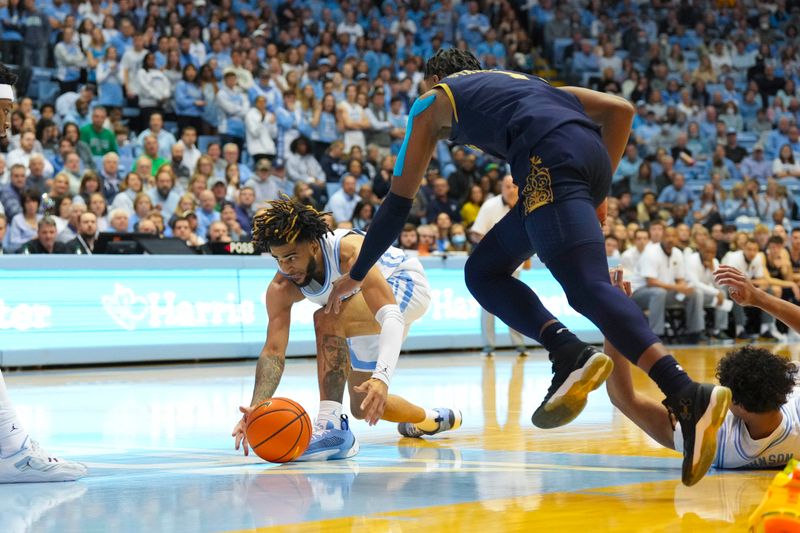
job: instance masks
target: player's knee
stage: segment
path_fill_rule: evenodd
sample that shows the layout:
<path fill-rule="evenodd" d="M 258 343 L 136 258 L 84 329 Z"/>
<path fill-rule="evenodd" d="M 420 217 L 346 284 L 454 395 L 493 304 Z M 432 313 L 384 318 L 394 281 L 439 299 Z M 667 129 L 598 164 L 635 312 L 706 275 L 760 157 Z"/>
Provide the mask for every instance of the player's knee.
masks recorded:
<path fill-rule="evenodd" d="M 333 313 L 325 313 L 324 308 L 320 308 L 314 312 L 313 318 L 314 320 L 314 326 L 317 331 L 328 328 L 334 323 L 334 318 L 337 316 Z"/>

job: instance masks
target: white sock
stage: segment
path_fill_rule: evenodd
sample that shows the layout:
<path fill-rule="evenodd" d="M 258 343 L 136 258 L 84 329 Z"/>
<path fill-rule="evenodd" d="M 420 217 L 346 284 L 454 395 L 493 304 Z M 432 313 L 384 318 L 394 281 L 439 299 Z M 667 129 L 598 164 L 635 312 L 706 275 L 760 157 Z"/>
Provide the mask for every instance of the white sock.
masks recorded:
<path fill-rule="evenodd" d="M 317 419 L 317 423 L 325 427 L 327 426 L 327 422 L 331 422 L 336 429 L 341 429 L 341 416 L 343 408 L 342 404 L 338 402 L 326 400 L 320 402 L 319 412 Z"/>
<path fill-rule="evenodd" d="M 0 458 L 8 457 L 18 452 L 25 444 L 28 438 L 28 435 L 17 418 L 16 412 L 13 407 L 8 396 L 5 383 L 1 371 L 0 374 Z"/>
<path fill-rule="evenodd" d="M 435 410 L 431 409 L 424 409 L 425 413 L 425 419 L 422 421 L 415 424 L 418 428 L 424 431 L 433 431 L 439 428 L 439 423 L 435 420 L 439 415 Z"/>

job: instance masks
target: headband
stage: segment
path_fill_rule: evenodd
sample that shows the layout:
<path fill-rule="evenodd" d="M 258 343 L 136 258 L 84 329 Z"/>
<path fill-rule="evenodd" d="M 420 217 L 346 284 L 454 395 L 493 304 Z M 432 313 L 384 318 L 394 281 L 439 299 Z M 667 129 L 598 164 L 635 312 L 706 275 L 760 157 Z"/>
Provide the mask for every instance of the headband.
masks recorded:
<path fill-rule="evenodd" d="M 0 84 L 0 100 L 11 100 L 12 102 L 15 100 L 13 87 L 8 84 Z"/>

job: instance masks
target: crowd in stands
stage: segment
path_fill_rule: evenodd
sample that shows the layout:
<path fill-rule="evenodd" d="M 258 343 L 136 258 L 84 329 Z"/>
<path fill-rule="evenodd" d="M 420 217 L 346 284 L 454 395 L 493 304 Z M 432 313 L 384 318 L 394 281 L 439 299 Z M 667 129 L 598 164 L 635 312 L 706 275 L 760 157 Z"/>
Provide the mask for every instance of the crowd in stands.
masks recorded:
<path fill-rule="evenodd" d="M 405 134 L 408 110 L 420 91 L 425 60 L 441 47 L 472 49 L 485 68 L 506 68 L 543 76 L 555 84 L 579 84 L 626 97 L 636 109 L 630 142 L 613 178 L 608 218 L 603 228 L 610 257 L 618 257 L 641 284 L 633 298 L 648 311 L 654 331 L 663 335 L 669 308 L 684 307 L 689 335 L 726 337 L 727 298 L 707 275 L 716 263 L 738 261 L 768 288 L 799 301 L 800 239 L 791 227 L 800 217 L 800 97 L 798 85 L 800 11 L 790 3 L 681 1 L 430 0 L 394 1 L 253 0 L 71 1 L 8 0 L 0 10 L 2 61 L 20 67 L 19 103 L 12 117 L 12 133 L 0 146 L 0 233 L 3 252 L 91 252 L 97 231 L 136 232 L 178 237 L 192 246 L 249 239 L 251 217 L 258 208 L 283 194 L 332 213 L 331 226 L 366 229 L 389 188 L 394 162 Z M 500 194 L 507 164 L 472 149 L 440 141 L 398 245 L 421 254 L 468 253 L 477 240 L 470 228 L 485 201 Z M 736 328 L 731 334 L 746 335 L 742 311 L 733 306 Z M 705 328 L 703 307 L 714 307 L 713 325 Z M 760 333 L 779 335 L 773 324 L 764 323 Z"/>

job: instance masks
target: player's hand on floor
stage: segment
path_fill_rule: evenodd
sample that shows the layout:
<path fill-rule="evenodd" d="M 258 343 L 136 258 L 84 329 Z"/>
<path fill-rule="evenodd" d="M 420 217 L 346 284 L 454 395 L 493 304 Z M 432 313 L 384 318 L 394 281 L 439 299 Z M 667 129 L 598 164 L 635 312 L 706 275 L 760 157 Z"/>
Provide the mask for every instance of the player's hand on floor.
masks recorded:
<path fill-rule="evenodd" d="M 753 305 L 756 295 L 757 288 L 751 283 L 747 276 L 737 269 L 730 266 L 720 266 L 714 273 L 714 278 L 716 283 L 728 287 L 731 299 L 740 305 L 745 306 Z"/>
<path fill-rule="evenodd" d="M 355 387 L 355 391 L 366 395 L 360 406 L 361 409 L 364 414 L 364 419 L 371 426 L 376 424 L 383 415 L 385 409 L 388 396 L 388 386 L 382 381 L 378 379 L 372 378 Z"/>
<path fill-rule="evenodd" d="M 240 406 L 239 409 L 243 414 L 241 419 L 236 425 L 231 435 L 235 438 L 235 449 L 239 450 L 242 446 L 245 457 L 249 455 L 249 447 L 246 436 L 247 419 L 254 409 L 253 407 Z"/>
<path fill-rule="evenodd" d="M 361 282 L 354 280 L 348 275 L 344 275 L 333 283 L 333 286 L 325 308 L 325 313 L 328 313 L 332 311 L 336 314 L 338 314 L 341 306 L 342 300 L 351 296 L 361 287 Z"/>

